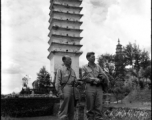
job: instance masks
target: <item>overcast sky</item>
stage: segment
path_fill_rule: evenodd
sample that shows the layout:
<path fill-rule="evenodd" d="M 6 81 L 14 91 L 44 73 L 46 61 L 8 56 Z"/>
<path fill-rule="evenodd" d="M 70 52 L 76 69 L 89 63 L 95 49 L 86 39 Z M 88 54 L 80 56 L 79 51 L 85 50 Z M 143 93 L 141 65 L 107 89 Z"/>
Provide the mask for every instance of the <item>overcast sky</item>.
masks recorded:
<path fill-rule="evenodd" d="M 49 37 L 48 38 L 49 30 L 48 31 L 49 24 L 49 12 L 50 0 L 1 0 L 2 6 L 2 29 L 1 33 L 2 37 L 1 46 L 2 46 L 1 50 L 2 72 L 2 93 L 7 94 L 5 93 L 19 92 L 22 87 L 22 77 L 26 75 L 26 74 L 30 76 L 29 87 L 32 87 L 32 81 L 36 80 L 37 74 L 42 66 L 45 66 L 50 73 L 50 65 L 49 61 L 47 57 L 49 53 L 47 49 L 50 47 L 48 43 Z M 120 43 L 124 46 L 130 42 L 132 43 L 136 42 L 141 49 L 145 49 L 151 53 L 151 4 L 151 0 L 83 0 L 82 5 L 83 9 L 81 13 L 84 15 L 81 20 L 83 23 L 81 27 L 84 31 L 80 34 L 83 38 L 80 43 L 84 46 L 80 49 L 83 53 L 80 58 L 80 66 L 81 66 L 87 63 L 85 56 L 87 51 L 94 51 L 96 54 L 96 58 L 99 55 L 106 53 L 114 54 L 119 37 Z"/>

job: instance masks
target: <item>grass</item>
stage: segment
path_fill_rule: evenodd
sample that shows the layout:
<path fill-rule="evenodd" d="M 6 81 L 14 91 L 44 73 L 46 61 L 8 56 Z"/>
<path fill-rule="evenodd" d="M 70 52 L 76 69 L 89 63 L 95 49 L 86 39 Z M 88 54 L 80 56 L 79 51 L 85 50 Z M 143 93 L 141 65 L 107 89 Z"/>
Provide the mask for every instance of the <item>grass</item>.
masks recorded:
<path fill-rule="evenodd" d="M 141 90 L 134 90 L 127 96 L 122 100 L 123 101 L 117 104 L 118 103 L 112 103 L 108 106 L 121 107 L 133 108 L 140 109 L 151 110 L 151 90 L 149 89 L 145 89 Z"/>
<path fill-rule="evenodd" d="M 112 103 L 108 105 L 105 106 L 109 106 L 120 107 L 133 108 L 138 109 L 151 110 L 151 103 L 146 104 L 139 102 L 136 102 L 132 103 L 125 103 L 127 104 L 123 103 L 117 103 L 119 104 L 115 103 Z"/>

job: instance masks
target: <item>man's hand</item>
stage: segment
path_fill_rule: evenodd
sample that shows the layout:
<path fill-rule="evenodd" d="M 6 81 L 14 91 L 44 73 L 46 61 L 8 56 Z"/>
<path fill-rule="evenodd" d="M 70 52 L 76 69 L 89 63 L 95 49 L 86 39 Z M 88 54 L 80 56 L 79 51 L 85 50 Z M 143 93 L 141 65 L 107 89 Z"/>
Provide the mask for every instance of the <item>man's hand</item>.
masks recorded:
<path fill-rule="evenodd" d="M 92 77 L 89 78 L 92 83 L 95 79 Z"/>
<path fill-rule="evenodd" d="M 100 81 L 100 79 L 96 78 L 92 78 L 94 77 L 90 78 L 93 84 L 98 84 Z"/>
<path fill-rule="evenodd" d="M 97 84 L 100 83 L 100 79 L 98 78 L 94 78 L 94 80 Z"/>
<path fill-rule="evenodd" d="M 83 83 L 82 81 L 76 81 L 75 83 L 75 87 L 76 87 L 80 88 Z"/>
<path fill-rule="evenodd" d="M 99 74 L 98 77 L 102 83 L 106 78 L 105 75 L 101 74 Z"/>

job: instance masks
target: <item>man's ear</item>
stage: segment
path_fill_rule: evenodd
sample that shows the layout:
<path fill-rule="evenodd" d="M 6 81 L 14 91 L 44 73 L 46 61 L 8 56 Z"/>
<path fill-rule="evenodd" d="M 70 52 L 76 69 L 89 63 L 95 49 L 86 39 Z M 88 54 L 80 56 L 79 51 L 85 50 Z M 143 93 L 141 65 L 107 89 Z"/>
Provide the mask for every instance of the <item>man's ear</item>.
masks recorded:
<path fill-rule="evenodd" d="M 66 57 L 64 55 L 62 58 L 63 63 L 65 61 Z"/>

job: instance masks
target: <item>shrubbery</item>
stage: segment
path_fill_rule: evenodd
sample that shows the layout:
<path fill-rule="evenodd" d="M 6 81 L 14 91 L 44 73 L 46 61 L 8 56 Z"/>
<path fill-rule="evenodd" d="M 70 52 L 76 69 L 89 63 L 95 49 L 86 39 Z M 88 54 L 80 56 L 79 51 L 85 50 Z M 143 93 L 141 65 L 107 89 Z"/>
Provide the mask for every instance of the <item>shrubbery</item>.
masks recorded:
<path fill-rule="evenodd" d="M 44 98 L 39 97 L 41 98 L 9 98 L 1 99 L 1 116 L 19 117 L 28 117 L 41 116 L 52 115 L 53 113 L 53 108 L 55 103 L 59 102 L 59 99 L 57 98 L 42 97 Z"/>

